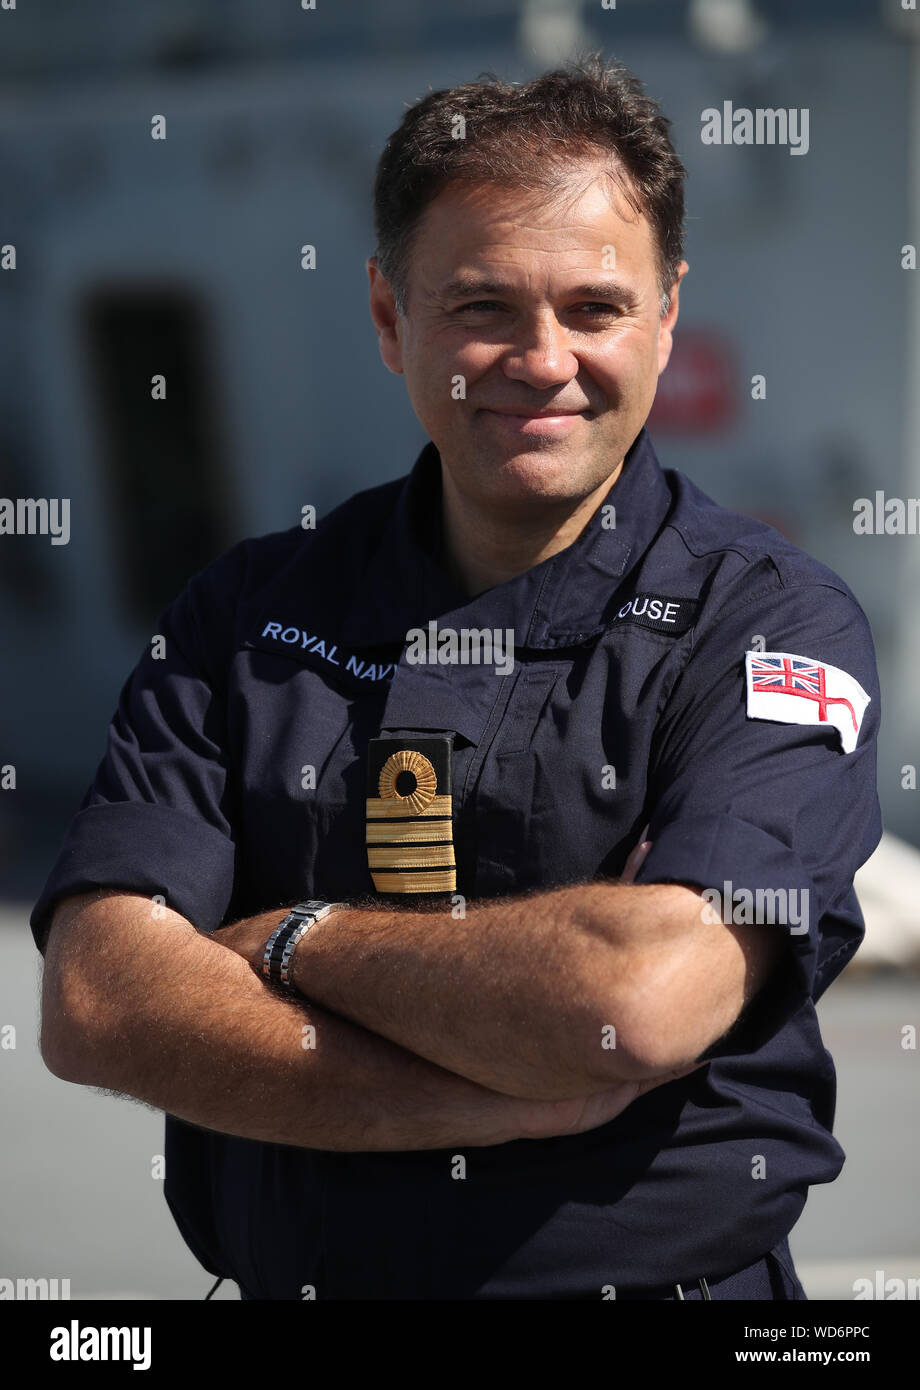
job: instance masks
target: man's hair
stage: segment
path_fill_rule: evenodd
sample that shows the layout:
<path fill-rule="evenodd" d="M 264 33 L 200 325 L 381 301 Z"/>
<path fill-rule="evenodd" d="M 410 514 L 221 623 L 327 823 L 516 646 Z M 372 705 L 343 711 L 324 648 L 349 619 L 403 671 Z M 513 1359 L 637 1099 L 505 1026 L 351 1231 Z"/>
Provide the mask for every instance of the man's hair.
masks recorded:
<path fill-rule="evenodd" d="M 586 158 L 606 160 L 608 171 L 633 210 L 649 217 L 656 244 L 662 315 L 667 311 L 670 290 L 683 257 L 685 169 L 667 135 L 671 123 L 629 70 L 617 63 L 608 65 L 598 51 L 522 85 L 507 83 L 488 71 L 479 80 L 430 93 L 411 107 L 388 140 L 378 162 L 374 190 L 377 265 L 391 287 L 398 312 L 406 314 L 409 260 L 416 231 L 427 206 L 449 182 L 495 182 L 542 199 L 557 197 L 571 181 L 573 162 Z"/>

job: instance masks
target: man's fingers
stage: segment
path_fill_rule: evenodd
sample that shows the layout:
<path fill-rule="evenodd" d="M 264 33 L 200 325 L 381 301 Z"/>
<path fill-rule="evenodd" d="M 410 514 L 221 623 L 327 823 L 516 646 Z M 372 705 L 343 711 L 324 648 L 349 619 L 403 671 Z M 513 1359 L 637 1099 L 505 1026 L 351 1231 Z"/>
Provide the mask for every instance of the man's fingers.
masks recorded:
<path fill-rule="evenodd" d="M 684 1077 L 705 1066 L 706 1062 L 696 1062 L 653 1078 L 619 1083 L 602 1091 L 572 1100 L 536 1101 L 521 1102 L 526 1106 L 526 1116 L 519 1137 L 541 1138 L 580 1133 L 597 1128 L 615 1118 L 635 1100 L 656 1087 Z"/>
<path fill-rule="evenodd" d="M 696 1062 L 657 1077 L 639 1081 L 623 1082 L 613 1087 L 585 1098 L 583 1107 L 571 1131 L 577 1133 L 592 1129 L 608 1122 L 620 1114 L 631 1103 L 652 1089 L 671 1081 L 683 1078 L 707 1064 Z"/>
<path fill-rule="evenodd" d="M 644 1080 L 638 1083 L 638 1094 L 641 1095 L 658 1086 L 687 1076 L 708 1064 L 705 1062 L 695 1062 L 671 1071 L 664 1075 Z"/>
<path fill-rule="evenodd" d="M 633 883 L 638 870 L 651 847 L 651 841 L 646 839 L 649 827 L 647 824 L 640 836 L 639 841 L 628 857 L 621 875 L 621 881 L 629 884 Z"/>

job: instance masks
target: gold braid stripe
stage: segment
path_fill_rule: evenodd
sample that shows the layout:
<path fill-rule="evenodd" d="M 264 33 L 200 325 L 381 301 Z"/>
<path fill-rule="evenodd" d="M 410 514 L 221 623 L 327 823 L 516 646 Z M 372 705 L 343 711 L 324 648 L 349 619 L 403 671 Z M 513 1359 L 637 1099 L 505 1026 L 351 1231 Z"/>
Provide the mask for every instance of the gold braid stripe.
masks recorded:
<path fill-rule="evenodd" d="M 437 840 L 452 843 L 452 824 L 451 820 L 439 821 L 422 821 L 414 820 L 410 822 L 395 821 L 366 824 L 366 841 L 368 845 L 376 843 L 411 843 Z"/>
<path fill-rule="evenodd" d="M 450 795 L 437 795 L 432 798 L 424 809 L 418 812 L 413 812 L 409 805 L 410 798 L 366 798 L 366 813 L 368 817 L 400 818 L 406 820 L 417 817 L 450 816 L 452 809 L 452 799 Z"/>
<path fill-rule="evenodd" d="M 404 848 L 400 846 L 385 846 L 368 848 L 368 863 L 370 868 L 446 867 L 455 865 L 453 845 L 437 846 L 422 846 L 415 848 Z"/>
<path fill-rule="evenodd" d="M 400 893 L 442 892 L 456 890 L 456 873 L 455 868 L 437 872 L 400 873 L 372 872 L 374 884 L 378 892 Z"/>

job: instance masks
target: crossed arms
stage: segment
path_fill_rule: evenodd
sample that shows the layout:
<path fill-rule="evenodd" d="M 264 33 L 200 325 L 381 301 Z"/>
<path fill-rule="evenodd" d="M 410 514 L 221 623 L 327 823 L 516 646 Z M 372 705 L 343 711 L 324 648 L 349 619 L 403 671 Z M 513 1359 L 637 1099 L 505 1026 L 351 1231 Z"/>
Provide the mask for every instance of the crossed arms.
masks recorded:
<path fill-rule="evenodd" d="M 195 1124 L 247 1138 L 328 1150 L 397 1150 L 486 1145 L 588 1130 L 611 1119 L 640 1094 L 692 1069 L 695 1059 L 727 1031 L 766 979 L 784 947 L 777 927 L 725 925 L 689 886 L 605 881 L 468 905 L 466 915 L 374 906 L 338 910 L 314 926 L 294 951 L 294 981 L 303 998 L 282 999 L 252 968 L 283 913 L 275 909 L 205 935 L 179 914 L 121 889 L 101 889 L 62 900 L 55 913 L 45 954 L 41 1044 L 44 1062 L 59 1078 L 126 1093 Z"/>

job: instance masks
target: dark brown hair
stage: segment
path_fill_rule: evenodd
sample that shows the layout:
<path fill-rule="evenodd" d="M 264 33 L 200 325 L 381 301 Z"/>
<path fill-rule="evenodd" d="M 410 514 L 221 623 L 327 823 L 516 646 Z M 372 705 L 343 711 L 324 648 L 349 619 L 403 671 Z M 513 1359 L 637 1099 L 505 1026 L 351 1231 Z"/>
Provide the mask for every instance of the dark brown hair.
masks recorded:
<path fill-rule="evenodd" d="M 387 142 L 378 163 L 373 192 L 378 266 L 391 287 L 399 312 L 406 313 L 409 261 L 415 232 L 426 207 L 450 181 L 493 182 L 543 196 L 565 181 L 574 161 L 587 157 L 609 159 L 609 171 L 634 211 L 648 215 L 657 244 L 661 313 L 666 312 L 669 293 L 683 255 L 685 170 L 667 134 L 671 124 L 630 71 L 620 64 L 607 64 L 598 52 L 521 85 L 509 83 L 488 72 L 477 81 L 429 93 L 409 109 Z"/>

